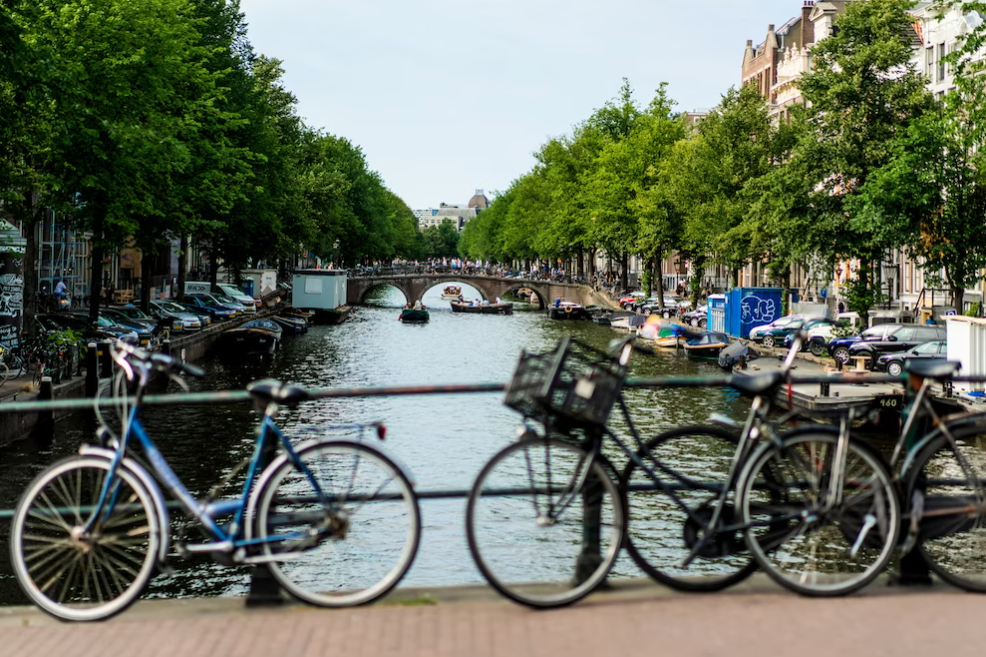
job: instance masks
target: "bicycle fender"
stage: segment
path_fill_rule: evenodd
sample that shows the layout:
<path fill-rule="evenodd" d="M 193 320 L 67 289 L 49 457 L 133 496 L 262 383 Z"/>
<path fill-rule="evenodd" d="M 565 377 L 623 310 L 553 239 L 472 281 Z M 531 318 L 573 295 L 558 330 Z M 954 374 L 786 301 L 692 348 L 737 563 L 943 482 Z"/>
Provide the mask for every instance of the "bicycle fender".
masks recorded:
<path fill-rule="evenodd" d="M 161 522 L 161 533 L 158 558 L 160 564 L 165 564 L 170 547 L 170 519 L 164 495 L 151 474 L 135 460 L 128 458 L 124 458 L 120 465 L 143 484 L 151 496 L 153 506 Z M 116 451 L 91 445 L 82 445 L 79 450 L 79 456 L 92 456 L 112 461 L 116 455 Z"/>

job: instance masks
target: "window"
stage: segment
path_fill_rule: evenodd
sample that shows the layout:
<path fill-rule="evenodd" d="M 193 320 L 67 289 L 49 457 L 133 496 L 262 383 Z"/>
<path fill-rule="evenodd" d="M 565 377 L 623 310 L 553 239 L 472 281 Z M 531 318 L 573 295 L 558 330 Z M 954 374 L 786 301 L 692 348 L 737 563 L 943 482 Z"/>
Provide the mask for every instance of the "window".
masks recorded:
<path fill-rule="evenodd" d="M 926 60 L 925 73 L 928 80 L 932 81 L 934 77 L 934 47 L 928 47 L 926 50 Z"/>
<path fill-rule="evenodd" d="M 908 327 L 903 327 L 891 333 L 898 342 L 906 342 L 914 340 L 917 329 Z"/>
<path fill-rule="evenodd" d="M 940 347 L 942 343 L 936 342 L 930 342 L 918 346 L 913 349 L 914 353 L 924 355 L 937 355 Z"/>
<path fill-rule="evenodd" d="M 937 81 L 940 82 L 944 81 L 946 69 L 945 59 L 946 53 L 946 47 L 944 43 L 938 44 L 938 68 Z"/>
<path fill-rule="evenodd" d="M 917 329 L 917 339 L 922 340 L 939 340 L 945 338 L 944 334 L 945 332 L 943 328 L 933 327 L 923 327 Z"/>
<path fill-rule="evenodd" d="M 869 340 L 882 339 L 886 332 L 886 325 L 882 326 L 875 326 L 867 329 L 861 333 L 861 338 L 865 340 Z"/>

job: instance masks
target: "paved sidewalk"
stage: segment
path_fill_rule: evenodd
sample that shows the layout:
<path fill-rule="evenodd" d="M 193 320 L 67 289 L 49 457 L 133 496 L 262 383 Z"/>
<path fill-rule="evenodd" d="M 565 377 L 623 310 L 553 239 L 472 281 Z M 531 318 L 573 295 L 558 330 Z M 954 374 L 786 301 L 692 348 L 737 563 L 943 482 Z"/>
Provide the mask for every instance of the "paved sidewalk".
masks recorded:
<path fill-rule="evenodd" d="M 568 609 L 536 612 L 497 599 L 487 589 L 474 588 L 403 591 L 383 605 L 343 610 L 319 610 L 301 606 L 248 610 L 236 599 L 143 602 L 109 622 L 86 625 L 60 624 L 28 609 L 0 609 L 0 656 L 15 657 L 135 655 L 148 656 L 266 656 L 341 655 L 348 657 L 385 655 L 416 656 L 628 656 L 750 655 L 845 656 L 858 655 L 978 655 L 983 651 L 977 630 L 986 609 L 986 598 L 942 587 L 906 591 L 879 586 L 851 598 L 825 600 L 801 598 L 780 590 L 761 578 L 737 591 L 710 595 L 681 595 L 647 583 L 622 584 Z"/>

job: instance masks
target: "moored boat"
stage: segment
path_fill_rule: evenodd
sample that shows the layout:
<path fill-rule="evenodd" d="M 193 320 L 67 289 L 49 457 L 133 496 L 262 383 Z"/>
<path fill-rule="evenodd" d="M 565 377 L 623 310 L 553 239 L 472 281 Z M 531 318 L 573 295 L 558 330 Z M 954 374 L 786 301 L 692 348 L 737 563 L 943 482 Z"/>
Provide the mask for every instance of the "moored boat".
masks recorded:
<path fill-rule="evenodd" d="M 513 312 L 513 303 L 502 302 L 494 304 L 483 304 L 455 301 L 451 303 L 452 311 L 456 313 L 488 314 L 511 315 Z"/>
<path fill-rule="evenodd" d="M 462 293 L 462 290 L 460 286 L 452 285 L 447 285 L 443 290 L 441 297 L 446 300 L 458 300 Z"/>
<path fill-rule="evenodd" d="M 548 315 L 550 319 L 563 320 L 570 320 L 591 319 L 591 314 L 579 303 L 565 301 L 548 307 Z"/>
<path fill-rule="evenodd" d="M 406 308 L 402 310 L 399 320 L 406 324 L 413 323 L 424 323 L 429 321 L 430 317 L 428 311 L 423 308 Z"/>
<path fill-rule="evenodd" d="M 284 332 L 299 334 L 307 332 L 308 328 L 308 321 L 302 317 L 286 315 L 274 315 L 269 318 L 278 324 Z"/>
<path fill-rule="evenodd" d="M 719 353 L 730 344 L 730 340 L 725 334 L 716 332 L 706 332 L 701 335 L 687 341 L 684 346 L 686 356 L 692 359 L 701 360 L 718 361 Z"/>
<path fill-rule="evenodd" d="M 217 347 L 224 356 L 244 356 L 272 354 L 277 348 L 280 343 L 283 333 L 281 326 L 271 319 L 255 319 L 234 328 L 228 329 L 222 333 L 217 343 Z"/>

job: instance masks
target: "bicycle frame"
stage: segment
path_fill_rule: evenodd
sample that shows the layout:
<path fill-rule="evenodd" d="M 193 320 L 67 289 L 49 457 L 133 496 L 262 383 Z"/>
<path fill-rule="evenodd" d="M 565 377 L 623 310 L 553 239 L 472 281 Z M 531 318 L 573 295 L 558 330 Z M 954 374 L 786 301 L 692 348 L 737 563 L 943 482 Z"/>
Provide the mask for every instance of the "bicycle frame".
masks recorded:
<path fill-rule="evenodd" d="M 91 515 L 82 530 L 89 533 L 101 514 L 107 519 L 117 501 L 120 480 L 116 475 L 127 452 L 130 442 L 136 439 L 158 479 L 190 515 L 200 522 L 207 532 L 216 542 L 198 546 L 189 546 L 189 551 L 227 552 L 261 544 L 296 540 L 308 534 L 295 533 L 249 539 L 243 538 L 244 515 L 260 471 L 266 466 L 265 459 L 272 438 L 276 438 L 295 467 L 302 470 L 323 504 L 329 501 L 313 475 L 301 460 L 291 443 L 273 420 L 277 405 L 269 404 L 263 416 L 241 493 L 237 499 L 203 504 L 192 495 L 171 468 L 140 422 L 139 403 L 130 408 L 124 433 L 115 450 L 109 471 Z M 215 518 L 231 515 L 235 516 L 229 523 L 221 524 Z M 357 427 L 361 425 L 327 427 L 333 429 Z"/>

